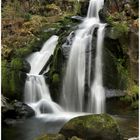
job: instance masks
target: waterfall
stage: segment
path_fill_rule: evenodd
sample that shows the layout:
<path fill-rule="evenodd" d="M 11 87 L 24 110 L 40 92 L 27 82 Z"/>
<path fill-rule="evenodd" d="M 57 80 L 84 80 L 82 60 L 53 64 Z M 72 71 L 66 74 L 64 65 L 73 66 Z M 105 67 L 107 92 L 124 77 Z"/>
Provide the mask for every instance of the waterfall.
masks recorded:
<path fill-rule="evenodd" d="M 52 55 L 57 44 L 58 38 L 57 36 L 53 36 L 48 40 L 46 42 L 43 46 L 41 50 L 30 55 L 27 59 L 31 66 L 31 71 L 27 75 L 27 79 L 25 85 L 25 89 L 24 98 L 25 102 L 29 105 L 34 109 L 37 116 L 41 116 L 43 114 L 48 113 L 60 115 L 64 114 L 66 118 L 66 114 L 71 117 L 73 117 L 70 112 L 75 112 L 74 116 L 79 114 L 76 112 L 87 112 L 100 113 L 104 112 L 105 104 L 105 94 L 103 86 L 102 75 L 102 50 L 104 38 L 104 34 L 105 24 L 100 22 L 99 15 L 98 13 L 103 6 L 104 2 L 103 0 L 90 0 L 90 4 L 88 9 L 87 16 L 79 26 L 78 30 L 75 31 L 75 36 L 72 40 L 72 43 L 66 47 L 71 47 L 67 65 L 66 72 L 63 82 L 63 87 L 60 99 L 60 105 L 54 102 L 51 98 L 48 86 L 45 82 L 44 76 L 39 74 L 48 61 L 51 55 Z M 97 30 L 97 41 L 94 45 L 96 51 L 94 71 L 95 71 L 94 76 L 94 80 L 91 76 L 92 69 L 91 65 L 93 65 L 92 63 L 93 37 L 93 33 Z M 85 84 L 87 84 L 90 90 L 87 93 L 85 90 Z M 49 65 L 46 70 L 48 72 Z M 85 101 L 85 96 L 87 98 Z"/>
<path fill-rule="evenodd" d="M 103 7 L 104 1 L 105 0 L 90 0 L 90 2 L 86 19 L 79 26 L 72 44 L 70 54 L 64 79 L 63 86 L 62 95 L 60 103 L 67 111 L 82 112 L 84 111 L 85 100 L 84 99 L 85 97 L 85 76 L 88 75 L 88 86 L 91 87 L 91 92 L 87 93 L 86 94 L 90 94 L 88 96 L 88 105 L 86 111 L 90 112 L 99 113 L 103 112 L 104 110 L 104 99 L 105 101 L 104 89 L 102 83 L 102 48 L 103 44 L 104 32 L 105 24 L 101 23 L 99 17 L 99 10 Z M 98 27 L 97 41 L 95 69 L 95 74 L 94 72 L 95 77 L 92 84 L 91 83 L 91 61 L 92 39 L 93 33 L 96 27 L 97 29 Z M 89 53 L 88 58 L 88 67 L 86 64 L 86 53 L 87 49 Z M 86 68 L 87 70 L 88 68 L 87 73 L 86 72 Z"/>
<path fill-rule="evenodd" d="M 31 66 L 31 69 L 29 74 L 27 74 L 27 78 L 25 84 L 24 95 L 24 99 L 25 103 L 26 103 L 33 108 L 36 114 L 36 116 L 40 116 L 41 114 L 48 113 L 58 113 L 62 111 L 61 107 L 52 100 L 50 94 L 48 87 L 48 86 L 45 82 L 43 75 L 39 75 L 40 72 L 44 65 L 46 64 L 50 57 L 53 53 L 57 43 L 58 39 L 58 37 L 57 36 L 53 36 L 48 40 L 46 41 L 41 50 L 30 55 L 27 59 Z"/>

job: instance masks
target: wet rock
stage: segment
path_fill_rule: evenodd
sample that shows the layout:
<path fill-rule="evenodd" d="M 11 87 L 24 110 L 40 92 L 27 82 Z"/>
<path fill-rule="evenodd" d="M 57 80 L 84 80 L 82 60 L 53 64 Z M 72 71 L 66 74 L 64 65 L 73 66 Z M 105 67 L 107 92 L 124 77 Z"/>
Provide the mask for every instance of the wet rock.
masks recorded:
<path fill-rule="evenodd" d="M 96 114 L 94 115 L 90 115 L 78 117 L 75 118 L 66 123 L 60 131 L 60 133 L 64 135 L 67 138 L 73 138 L 71 137 L 76 136 L 83 139 L 90 140 L 94 140 L 92 139 L 99 140 L 120 140 L 121 138 L 118 125 L 114 119 L 110 116 L 106 114 Z"/>
<path fill-rule="evenodd" d="M 79 22 L 84 20 L 84 18 L 80 16 L 73 16 L 70 18 L 74 21 L 78 21 Z"/>
<path fill-rule="evenodd" d="M 14 119 L 5 119 L 3 122 L 3 124 L 10 125 L 14 125 L 17 121 Z"/>
<path fill-rule="evenodd" d="M 105 10 L 103 9 L 102 8 L 99 12 L 99 16 L 101 21 L 104 22 L 106 22 L 106 15 L 107 17 Z"/>
<path fill-rule="evenodd" d="M 27 73 L 30 71 L 31 67 L 29 63 L 25 60 L 23 60 L 23 67 L 22 71 L 26 72 Z"/>
<path fill-rule="evenodd" d="M 127 92 L 125 90 L 121 90 L 115 89 L 117 90 L 113 89 L 105 89 L 105 94 L 107 99 L 115 98 L 124 97 L 125 96 Z"/>
<path fill-rule="evenodd" d="M 20 100 L 20 102 L 23 98 L 24 86 L 26 78 L 26 72 L 27 74 L 30 70 L 30 65 L 27 61 L 22 59 L 23 58 L 13 58 L 11 62 L 5 61 L 2 62 L 2 89 L 3 95 L 9 99 L 10 101 L 15 100 L 13 99 Z"/>
<path fill-rule="evenodd" d="M 14 108 L 14 109 L 19 117 L 20 118 L 21 117 L 22 118 L 26 118 L 31 117 L 35 115 L 35 113 L 31 107 L 26 104 L 22 102 L 14 101 L 12 104 Z"/>
<path fill-rule="evenodd" d="M 48 33 L 49 32 L 53 32 L 57 29 L 55 28 L 48 28 L 50 29 L 46 29 L 43 31 Z"/>
<path fill-rule="evenodd" d="M 16 100 L 14 101 L 10 104 L 7 105 L 9 106 L 6 106 L 2 107 L 2 119 L 5 123 L 10 124 L 14 122 L 15 122 L 16 119 L 23 119 L 34 116 L 35 114 L 35 113 L 32 108 L 22 102 L 20 102 Z"/>
<path fill-rule="evenodd" d="M 73 30 L 67 38 L 66 41 L 62 46 L 63 55 L 65 59 L 68 59 L 70 52 L 70 48 L 71 50 L 73 40 L 75 35 L 75 33 Z"/>

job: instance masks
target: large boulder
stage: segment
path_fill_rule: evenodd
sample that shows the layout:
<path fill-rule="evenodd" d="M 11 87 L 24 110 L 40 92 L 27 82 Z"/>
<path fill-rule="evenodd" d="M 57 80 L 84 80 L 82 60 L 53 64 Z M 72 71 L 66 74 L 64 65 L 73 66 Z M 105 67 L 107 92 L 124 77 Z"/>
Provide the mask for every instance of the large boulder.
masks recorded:
<path fill-rule="evenodd" d="M 119 128 L 116 122 L 110 115 L 104 114 L 96 114 L 94 115 L 90 115 L 77 117 L 71 120 L 63 126 L 63 127 L 60 131 L 60 133 L 64 135 L 67 139 L 69 138 L 73 138 L 71 137 L 76 136 L 83 139 L 90 140 L 120 140 L 121 138 L 119 130 Z"/>
<path fill-rule="evenodd" d="M 34 110 L 29 106 L 22 102 L 20 102 L 16 100 L 14 101 L 11 103 L 6 105 L 8 106 L 3 106 L 2 109 L 2 122 L 5 124 L 12 124 L 13 121 L 16 122 L 16 120 L 20 119 L 24 119 L 34 116 L 35 114 Z"/>

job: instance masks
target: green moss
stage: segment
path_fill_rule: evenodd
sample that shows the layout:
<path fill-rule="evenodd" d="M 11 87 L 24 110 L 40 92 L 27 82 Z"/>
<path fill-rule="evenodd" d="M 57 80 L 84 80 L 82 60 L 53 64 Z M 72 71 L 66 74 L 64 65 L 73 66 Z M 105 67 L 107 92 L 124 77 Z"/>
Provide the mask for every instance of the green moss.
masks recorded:
<path fill-rule="evenodd" d="M 107 23 L 112 24 L 114 20 L 113 18 L 114 17 L 110 15 L 110 17 L 109 15 L 106 19 Z"/>
<path fill-rule="evenodd" d="M 56 73 L 60 74 L 61 72 L 61 70 L 62 66 L 61 68 L 62 64 L 62 53 L 61 48 L 56 48 L 54 52 L 53 61 L 51 65 L 50 72 L 49 73 L 52 80 L 52 77 L 55 72 Z"/>
<path fill-rule="evenodd" d="M 17 99 L 20 100 L 22 99 L 24 86 L 26 75 L 22 70 L 24 69 L 24 64 L 22 59 L 18 58 L 14 58 L 11 62 L 12 63 L 7 62 L 6 60 L 2 60 L 2 93 L 3 93 L 5 97 L 9 98 L 11 100 Z"/>
<path fill-rule="evenodd" d="M 120 36 L 124 34 L 127 34 L 129 30 L 128 25 L 127 23 L 123 22 L 121 23 L 117 22 L 113 24 L 113 28 Z"/>
<path fill-rule="evenodd" d="M 31 53 L 32 51 L 32 49 L 28 47 L 22 47 L 24 48 L 19 48 L 16 52 L 16 56 L 19 56 L 24 57 Z"/>
<path fill-rule="evenodd" d="M 37 140 L 65 140 L 65 137 L 61 134 L 49 134 L 45 135 L 41 137 L 36 139 Z"/>
<path fill-rule="evenodd" d="M 115 35 L 116 33 L 116 36 L 120 37 L 124 35 L 125 34 L 126 36 L 129 31 L 129 23 L 127 22 L 127 18 L 125 17 L 123 12 L 117 13 L 119 12 L 116 12 L 112 14 L 109 14 L 106 18 L 107 23 L 111 26 L 114 33 Z"/>
<path fill-rule="evenodd" d="M 29 13 L 25 13 L 24 17 L 25 21 L 30 21 L 32 17 L 33 16 Z"/>
<path fill-rule="evenodd" d="M 124 22 L 124 21 L 126 18 L 123 13 L 124 12 L 117 13 L 119 12 L 114 12 L 116 13 L 110 14 L 107 16 L 106 17 L 107 24 L 108 22 L 111 26 L 112 25 L 116 22 L 122 22 L 120 23 Z"/>
<path fill-rule="evenodd" d="M 131 105 L 132 108 L 134 109 L 138 109 L 139 105 L 139 101 L 137 100 L 138 101 L 134 101 Z"/>
<path fill-rule="evenodd" d="M 23 66 L 23 60 L 19 58 L 14 58 L 11 62 L 11 68 L 15 70 L 22 70 Z"/>
<path fill-rule="evenodd" d="M 81 10 L 81 4 L 76 0 L 74 4 L 74 15 L 79 14 L 80 14 Z"/>
<path fill-rule="evenodd" d="M 126 96 L 121 98 L 121 100 L 126 102 L 130 103 L 131 108 L 134 109 L 138 109 L 138 103 L 139 89 L 138 85 L 136 85 L 133 83 L 131 83 L 132 85 L 129 85 L 130 83 L 128 84 L 129 86 L 127 89 L 127 95 Z"/>
<path fill-rule="evenodd" d="M 123 58 L 117 58 L 119 59 L 114 58 L 114 61 L 117 69 L 118 75 L 118 82 L 120 85 L 122 89 L 126 90 L 127 88 L 129 76 L 128 70 L 126 66 L 125 67 L 126 60 Z"/>
<path fill-rule="evenodd" d="M 52 81 L 54 84 L 58 84 L 60 82 L 60 78 L 58 74 L 56 72 L 54 75 L 53 73 Z"/>
<path fill-rule="evenodd" d="M 131 92 L 135 95 L 139 93 L 139 89 L 138 85 L 134 85 L 132 88 Z"/>
<path fill-rule="evenodd" d="M 12 69 L 10 76 L 11 76 L 9 80 L 10 80 L 10 84 L 9 87 L 10 85 L 10 90 L 11 94 L 16 94 L 16 89 L 18 86 L 16 83 L 19 79 L 17 71 L 13 71 Z"/>
<path fill-rule="evenodd" d="M 9 93 L 10 89 L 9 84 L 9 74 L 10 72 L 8 68 L 7 68 L 9 64 L 8 63 L 6 60 L 2 60 L 2 66 L 1 64 L 2 72 L 2 76 L 1 74 L 2 78 L 2 93 L 4 94 Z M 6 95 L 5 94 L 5 96 L 6 96 Z"/>
<path fill-rule="evenodd" d="M 96 139 L 98 136 L 98 139 L 112 140 L 112 139 L 116 140 L 120 140 L 120 134 L 117 122 L 110 116 L 106 114 L 93 114 L 95 115 L 90 115 L 82 116 L 74 118 L 65 124 L 61 130 L 59 131 L 67 138 L 71 138 L 72 136 L 76 136 L 85 139 Z"/>

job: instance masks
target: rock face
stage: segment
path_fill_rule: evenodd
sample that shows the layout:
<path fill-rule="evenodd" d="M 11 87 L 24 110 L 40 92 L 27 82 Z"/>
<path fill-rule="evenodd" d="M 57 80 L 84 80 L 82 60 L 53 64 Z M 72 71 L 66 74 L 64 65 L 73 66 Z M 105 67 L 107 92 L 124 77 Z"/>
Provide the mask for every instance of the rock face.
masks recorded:
<path fill-rule="evenodd" d="M 60 133 L 64 135 L 67 139 L 69 138 L 73 138 L 71 137 L 76 136 L 83 139 L 88 140 L 120 140 L 121 138 L 118 126 L 115 120 L 110 116 L 106 114 L 97 114 L 93 115 L 90 115 L 78 117 L 71 120 L 63 126 L 63 127 L 60 131 Z"/>
<path fill-rule="evenodd" d="M 24 86 L 26 78 L 26 73 L 30 71 L 30 66 L 28 62 L 20 58 L 17 58 L 13 59 L 10 63 L 7 61 L 3 61 L 2 64 L 2 91 L 3 95 L 11 100 L 12 100 L 16 99 L 21 101 L 23 98 Z"/>
<path fill-rule="evenodd" d="M 138 58 L 139 60 L 138 56 L 139 52 L 138 41 L 139 43 L 138 38 L 139 38 L 137 33 L 133 32 L 130 32 L 129 37 L 129 46 L 127 54 L 128 54 L 129 58 L 129 69 L 131 78 L 136 82 L 134 83 L 138 84 L 139 80 L 138 75 L 139 71 L 138 73 L 139 68 L 137 67 L 139 67 L 139 63 Z"/>
<path fill-rule="evenodd" d="M 23 119 L 34 116 L 35 114 L 35 113 L 32 109 L 32 108 L 25 104 L 21 102 L 14 100 L 16 101 L 14 101 L 10 104 L 8 106 L 4 106 L 2 109 L 2 121 L 7 124 L 12 124 L 10 123 L 17 120 L 15 119 Z"/>

